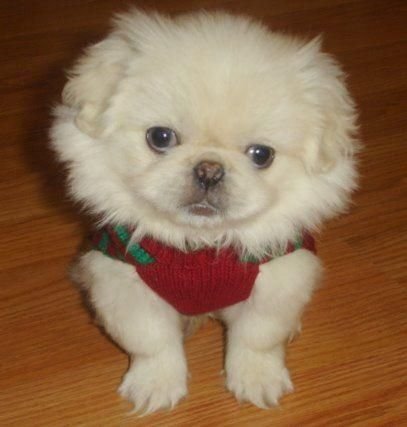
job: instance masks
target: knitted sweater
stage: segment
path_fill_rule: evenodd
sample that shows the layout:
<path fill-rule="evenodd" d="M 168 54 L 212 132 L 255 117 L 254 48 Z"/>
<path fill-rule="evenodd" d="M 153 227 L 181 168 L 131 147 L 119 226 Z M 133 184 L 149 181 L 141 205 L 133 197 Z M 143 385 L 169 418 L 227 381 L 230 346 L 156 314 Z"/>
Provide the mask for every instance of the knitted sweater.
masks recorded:
<path fill-rule="evenodd" d="M 143 238 L 140 243 L 130 243 L 132 231 L 122 226 L 105 226 L 94 233 L 92 239 L 93 248 L 111 257 L 133 265 L 141 278 L 150 288 L 182 314 L 189 315 L 196 315 L 218 310 L 245 300 L 249 297 L 258 274 L 260 264 L 268 262 L 273 258 L 267 256 L 260 260 L 250 257 L 242 260 L 232 248 L 225 248 L 218 250 L 214 248 L 207 248 L 188 252 L 184 252 L 147 237 Z M 305 232 L 295 243 L 289 244 L 283 255 L 301 248 L 315 252 L 314 238 Z"/>

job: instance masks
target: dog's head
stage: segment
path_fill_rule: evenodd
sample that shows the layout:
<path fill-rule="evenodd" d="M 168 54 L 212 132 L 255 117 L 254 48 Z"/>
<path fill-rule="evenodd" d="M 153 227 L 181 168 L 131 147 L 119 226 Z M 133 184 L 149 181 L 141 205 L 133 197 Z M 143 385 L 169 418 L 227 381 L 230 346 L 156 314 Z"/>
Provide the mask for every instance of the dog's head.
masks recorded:
<path fill-rule="evenodd" d="M 301 229 L 314 229 L 323 220 L 343 210 L 355 185 L 354 151 L 355 109 L 344 85 L 342 72 L 332 57 L 320 51 L 320 40 L 306 42 L 273 33 L 249 19 L 220 13 L 201 13 L 171 18 L 134 11 L 117 17 L 114 29 L 107 39 L 89 48 L 76 65 L 64 90 L 62 105 L 56 109 L 56 119 L 52 132 L 53 143 L 62 160 L 68 163 L 71 193 L 105 220 L 137 225 L 139 234 L 148 233 L 174 245 L 195 244 L 236 244 L 255 252 L 266 245 L 283 243 Z"/>

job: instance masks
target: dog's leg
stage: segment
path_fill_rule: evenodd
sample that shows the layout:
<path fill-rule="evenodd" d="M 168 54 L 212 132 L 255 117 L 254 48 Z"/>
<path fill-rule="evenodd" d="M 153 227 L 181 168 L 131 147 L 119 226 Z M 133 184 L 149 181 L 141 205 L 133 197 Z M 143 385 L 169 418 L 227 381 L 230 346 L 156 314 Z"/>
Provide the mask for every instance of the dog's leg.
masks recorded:
<path fill-rule="evenodd" d="M 87 291 L 99 321 L 111 336 L 130 356 L 130 366 L 119 389 L 120 394 L 132 402 L 138 411 L 151 412 L 164 408 L 173 407 L 187 392 L 187 368 L 183 346 L 182 317 L 140 280 L 132 266 L 111 259 L 93 250 L 80 258 L 75 276 Z"/>
<path fill-rule="evenodd" d="M 233 392 L 239 401 L 248 401 L 259 407 L 264 408 L 277 404 L 279 399 L 283 394 L 292 390 L 292 386 L 289 374 L 284 362 L 286 341 L 298 327 L 300 317 L 304 307 L 311 297 L 312 291 L 320 275 L 321 267 L 318 258 L 310 252 L 303 250 L 298 250 L 293 253 L 276 259 L 261 266 L 260 272 L 251 295 L 248 300 L 223 310 L 220 314 L 228 329 L 227 339 L 226 366 L 226 384 L 229 390 Z"/>

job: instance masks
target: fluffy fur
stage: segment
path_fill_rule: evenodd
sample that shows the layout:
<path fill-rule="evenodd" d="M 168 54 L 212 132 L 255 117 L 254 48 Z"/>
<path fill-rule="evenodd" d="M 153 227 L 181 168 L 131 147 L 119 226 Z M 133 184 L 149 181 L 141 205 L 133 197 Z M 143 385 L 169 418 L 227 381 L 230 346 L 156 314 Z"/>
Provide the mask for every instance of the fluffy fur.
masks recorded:
<path fill-rule="evenodd" d="M 56 108 L 51 141 L 61 160 L 67 164 L 70 194 L 84 205 L 100 223 L 110 222 L 136 226 L 135 240 L 147 235 L 183 250 L 187 248 L 233 246 L 239 251 L 257 255 L 283 247 L 303 229 L 315 231 L 323 221 L 343 211 L 355 186 L 355 108 L 344 84 L 344 75 L 334 58 L 320 50 L 320 38 L 307 42 L 274 33 L 248 18 L 219 13 L 197 13 L 173 18 L 134 11 L 116 17 L 113 30 L 106 39 L 88 49 L 73 69 L 63 93 L 63 103 Z M 92 251 L 80 258 L 77 275 L 87 290 L 100 320 L 109 333 L 131 356 L 131 364 L 119 391 L 140 410 L 152 411 L 176 404 L 186 393 L 187 368 L 182 346 L 183 317 L 140 281 L 132 267 Z M 292 388 L 288 372 L 284 365 L 284 342 L 298 327 L 300 315 L 320 275 L 320 263 L 312 253 L 299 251 L 264 264 L 250 299 L 214 314 L 227 325 L 226 385 L 241 400 L 247 400 L 262 408 L 276 404 L 280 396 Z M 187 207 L 197 197 L 192 169 L 203 159 L 223 164 L 225 175 L 216 197 L 220 205 L 215 215 L 195 215 Z M 164 154 L 156 154 L 146 143 L 146 130 L 153 126 L 166 126 L 176 131 L 180 144 Z M 268 169 L 256 169 L 246 154 L 246 148 L 253 143 L 274 147 L 275 160 Z"/>

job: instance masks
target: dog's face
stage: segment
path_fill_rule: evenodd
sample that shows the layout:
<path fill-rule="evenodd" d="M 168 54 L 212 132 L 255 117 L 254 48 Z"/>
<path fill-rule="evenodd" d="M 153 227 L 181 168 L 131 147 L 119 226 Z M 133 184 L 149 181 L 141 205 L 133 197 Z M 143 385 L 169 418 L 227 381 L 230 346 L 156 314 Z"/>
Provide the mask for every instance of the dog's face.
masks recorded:
<path fill-rule="evenodd" d="M 60 107 L 53 131 L 53 142 L 63 160 L 69 162 L 72 194 L 107 219 L 137 224 L 141 233 L 149 233 L 175 244 L 188 240 L 212 244 L 221 242 L 238 244 L 247 247 L 253 252 L 264 245 L 286 240 L 303 228 L 311 228 L 344 208 L 349 192 L 354 188 L 353 139 L 355 112 L 342 81 L 342 74 L 332 59 L 319 51 L 318 40 L 305 44 L 295 40 L 270 33 L 262 27 L 245 19 L 221 14 L 184 16 L 174 21 L 163 17 L 134 13 L 120 17 L 116 29 L 108 39 L 90 49 L 78 64 L 65 90 L 65 107 Z"/>

